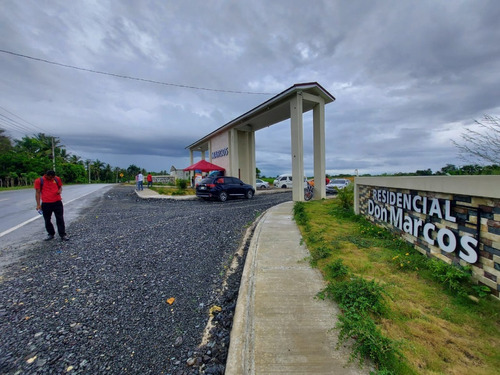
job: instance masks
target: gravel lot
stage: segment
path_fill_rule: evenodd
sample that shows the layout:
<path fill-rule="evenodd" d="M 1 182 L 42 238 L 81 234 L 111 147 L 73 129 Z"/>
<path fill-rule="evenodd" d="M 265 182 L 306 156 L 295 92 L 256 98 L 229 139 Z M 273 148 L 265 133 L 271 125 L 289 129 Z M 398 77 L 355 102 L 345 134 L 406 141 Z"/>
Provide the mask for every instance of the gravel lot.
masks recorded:
<path fill-rule="evenodd" d="M 66 228 L 72 240 L 64 244 L 57 240 L 37 243 L 26 250 L 26 257 L 6 269 L 0 281 L 0 374 L 220 374 L 224 371 L 230 332 L 244 258 L 234 254 L 243 243 L 243 235 L 259 215 L 270 207 L 291 199 L 291 193 L 257 195 L 253 200 L 232 200 L 224 203 L 203 201 L 139 200 L 131 187 L 116 186 L 95 202 L 82 217 Z M 211 310 L 214 327 L 205 344 L 200 346 Z M 241 258 L 236 272 L 226 280 L 226 271 L 233 258 Z M 175 298 L 171 305 L 166 301 Z"/>

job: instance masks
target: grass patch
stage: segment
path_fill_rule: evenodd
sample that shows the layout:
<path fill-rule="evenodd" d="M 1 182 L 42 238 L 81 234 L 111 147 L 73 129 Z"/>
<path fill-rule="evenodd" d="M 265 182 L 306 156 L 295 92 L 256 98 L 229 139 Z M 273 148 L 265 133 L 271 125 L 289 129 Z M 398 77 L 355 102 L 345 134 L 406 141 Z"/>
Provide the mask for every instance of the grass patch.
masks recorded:
<path fill-rule="evenodd" d="M 377 374 L 497 374 L 500 367 L 500 301 L 488 297 L 487 290 L 472 283 L 470 269 L 452 266 L 440 261 L 426 258 L 407 243 L 386 230 L 375 226 L 362 217 L 354 215 L 344 200 L 333 199 L 294 204 L 294 215 L 310 254 L 310 263 L 321 271 L 328 286 L 318 296 L 336 301 L 342 311 L 337 328 L 341 343 L 354 337 L 352 360 L 371 358 L 377 367 Z M 470 299 L 469 294 L 478 297 L 476 302 Z"/>
<path fill-rule="evenodd" d="M 149 189 L 151 189 L 162 195 L 169 195 L 173 196 L 178 195 L 195 195 L 196 193 L 195 189 L 191 188 L 184 188 L 184 189 L 174 186 L 163 186 L 161 187 L 153 187 Z"/>

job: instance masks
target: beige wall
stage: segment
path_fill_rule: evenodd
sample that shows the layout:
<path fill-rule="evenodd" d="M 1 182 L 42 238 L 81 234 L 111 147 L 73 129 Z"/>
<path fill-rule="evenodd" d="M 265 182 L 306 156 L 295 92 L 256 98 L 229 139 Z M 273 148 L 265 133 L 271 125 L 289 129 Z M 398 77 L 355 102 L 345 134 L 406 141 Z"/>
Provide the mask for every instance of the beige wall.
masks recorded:
<path fill-rule="evenodd" d="M 210 140 L 210 146 L 211 152 L 209 157 L 209 161 L 214 164 L 226 169 L 226 173 L 229 174 L 232 172 L 229 170 L 230 166 L 229 159 L 229 155 L 221 156 L 213 158 L 211 154 L 229 148 L 229 140 L 228 133 L 226 132 L 219 135 Z"/>

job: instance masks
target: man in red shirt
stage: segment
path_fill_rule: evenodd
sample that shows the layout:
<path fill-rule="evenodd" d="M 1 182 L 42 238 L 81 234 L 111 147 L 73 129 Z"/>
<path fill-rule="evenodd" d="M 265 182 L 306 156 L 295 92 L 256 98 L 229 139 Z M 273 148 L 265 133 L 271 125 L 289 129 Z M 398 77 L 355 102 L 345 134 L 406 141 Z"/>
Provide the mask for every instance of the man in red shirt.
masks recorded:
<path fill-rule="evenodd" d="M 67 241 L 70 239 L 66 236 L 65 225 L 63 214 L 64 212 L 61 195 L 62 189 L 62 183 L 60 178 L 56 176 L 54 171 L 50 170 L 45 173 L 44 176 L 35 180 L 34 187 L 36 191 L 35 197 L 38 211 L 42 210 L 43 215 L 45 222 L 45 227 L 48 233 L 45 241 L 52 240 L 55 235 L 55 230 L 51 220 L 52 213 L 54 213 L 58 230 L 58 233 L 62 241 Z"/>

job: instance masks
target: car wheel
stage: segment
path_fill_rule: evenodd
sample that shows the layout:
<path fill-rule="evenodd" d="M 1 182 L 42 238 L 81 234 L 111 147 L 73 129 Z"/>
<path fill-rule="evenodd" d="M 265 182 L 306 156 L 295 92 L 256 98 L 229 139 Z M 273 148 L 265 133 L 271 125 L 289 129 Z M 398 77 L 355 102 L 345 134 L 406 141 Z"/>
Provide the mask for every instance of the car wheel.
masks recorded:
<path fill-rule="evenodd" d="M 251 199 L 253 196 L 254 195 L 252 190 L 248 190 L 246 194 L 246 198 L 249 199 Z"/>
<path fill-rule="evenodd" d="M 227 201 L 228 197 L 227 193 L 224 191 L 222 191 L 219 195 L 219 199 L 222 203 L 223 202 Z"/>
<path fill-rule="evenodd" d="M 287 185 L 286 184 L 282 185 L 281 188 L 284 188 L 282 189 L 287 188 Z"/>

